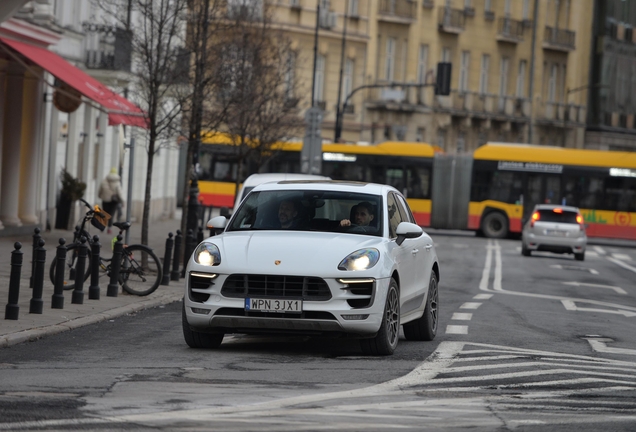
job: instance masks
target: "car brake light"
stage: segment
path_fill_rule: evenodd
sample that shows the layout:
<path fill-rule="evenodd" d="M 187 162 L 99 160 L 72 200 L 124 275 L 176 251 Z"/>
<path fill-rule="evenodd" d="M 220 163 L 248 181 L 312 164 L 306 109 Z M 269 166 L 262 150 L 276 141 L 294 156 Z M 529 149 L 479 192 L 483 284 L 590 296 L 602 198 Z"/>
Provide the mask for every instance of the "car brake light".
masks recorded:
<path fill-rule="evenodd" d="M 530 226 L 533 227 L 535 222 L 540 219 L 540 217 L 539 212 L 534 212 L 531 217 L 531 219 Z"/>
<path fill-rule="evenodd" d="M 555 208 L 554 207 L 553 212 L 556 213 L 562 214 L 563 212 L 564 211 L 560 208 Z"/>
<path fill-rule="evenodd" d="M 576 216 L 576 220 L 579 225 L 580 229 L 580 231 L 585 231 L 585 227 L 583 218 L 580 214 Z"/>

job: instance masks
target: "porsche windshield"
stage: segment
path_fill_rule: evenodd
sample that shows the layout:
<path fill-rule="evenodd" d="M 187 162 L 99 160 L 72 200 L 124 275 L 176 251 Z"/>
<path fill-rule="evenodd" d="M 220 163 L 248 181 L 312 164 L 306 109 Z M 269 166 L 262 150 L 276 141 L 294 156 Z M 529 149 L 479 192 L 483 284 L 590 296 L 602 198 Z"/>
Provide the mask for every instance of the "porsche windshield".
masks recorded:
<path fill-rule="evenodd" d="M 252 192 L 244 201 L 231 221 L 228 231 L 258 230 L 284 230 L 307 231 L 343 232 L 382 236 L 382 196 L 338 191 L 319 191 L 279 190 L 273 191 Z"/>

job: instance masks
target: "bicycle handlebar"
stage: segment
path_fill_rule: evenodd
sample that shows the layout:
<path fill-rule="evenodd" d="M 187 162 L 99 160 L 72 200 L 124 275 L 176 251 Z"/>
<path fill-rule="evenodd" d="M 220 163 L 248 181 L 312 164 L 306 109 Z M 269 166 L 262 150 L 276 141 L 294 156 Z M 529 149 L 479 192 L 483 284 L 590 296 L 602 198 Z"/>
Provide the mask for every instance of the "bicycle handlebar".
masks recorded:
<path fill-rule="evenodd" d="M 91 210 L 92 210 L 92 206 L 85 200 L 81 198 L 78 199 L 83 203 L 84 203 L 85 206 Z"/>

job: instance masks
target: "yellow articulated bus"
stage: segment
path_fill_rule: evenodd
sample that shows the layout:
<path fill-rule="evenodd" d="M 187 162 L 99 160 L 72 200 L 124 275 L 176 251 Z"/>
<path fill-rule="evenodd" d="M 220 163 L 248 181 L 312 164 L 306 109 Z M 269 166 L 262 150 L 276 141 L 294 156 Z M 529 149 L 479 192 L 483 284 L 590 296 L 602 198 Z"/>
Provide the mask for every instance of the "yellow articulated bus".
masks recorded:
<path fill-rule="evenodd" d="M 330 177 L 335 180 L 345 180 L 382 183 L 392 185 L 405 194 L 417 221 L 422 226 L 430 226 L 431 202 L 431 183 L 434 157 L 439 151 L 438 147 L 421 143 L 385 142 L 375 145 L 333 144 L 323 144 L 322 175 Z M 238 175 L 238 167 L 231 144 L 223 140 L 215 139 L 204 139 L 199 158 L 200 172 L 199 178 L 200 200 L 204 206 L 226 207 L 232 208 L 234 204 L 235 184 Z M 264 167 L 260 167 L 260 172 L 287 173 L 300 173 L 300 152 L 303 144 L 299 142 L 284 142 L 274 146 L 273 157 Z M 245 171 L 240 177 L 240 182 L 249 175 L 259 171 L 259 168 L 248 162 Z"/>
<path fill-rule="evenodd" d="M 509 233 L 520 233 L 524 223 L 530 215 L 534 206 L 542 203 L 569 205 L 579 207 L 586 223 L 588 236 L 627 239 L 636 239 L 636 153 L 577 149 L 519 144 L 500 144 L 494 143 L 485 145 L 474 151 L 468 210 L 468 229 L 479 230 L 489 237 L 504 237 Z"/>
<path fill-rule="evenodd" d="M 418 223 L 424 227 L 472 230 L 491 238 L 502 238 L 521 231 L 535 204 L 546 203 L 572 205 L 580 208 L 586 223 L 588 236 L 629 239 L 636 239 L 636 153 L 575 149 L 521 144 L 487 143 L 468 155 L 446 155 L 437 147 L 425 143 L 385 142 L 375 145 L 323 144 L 322 174 L 336 180 L 349 180 L 390 184 L 405 194 Z M 226 139 L 204 139 L 200 155 L 200 201 L 207 206 L 233 208 L 238 167 L 231 144 Z M 248 162 L 240 180 L 255 172 L 300 173 L 301 142 L 287 142 L 276 145 L 269 161 L 262 168 Z"/>

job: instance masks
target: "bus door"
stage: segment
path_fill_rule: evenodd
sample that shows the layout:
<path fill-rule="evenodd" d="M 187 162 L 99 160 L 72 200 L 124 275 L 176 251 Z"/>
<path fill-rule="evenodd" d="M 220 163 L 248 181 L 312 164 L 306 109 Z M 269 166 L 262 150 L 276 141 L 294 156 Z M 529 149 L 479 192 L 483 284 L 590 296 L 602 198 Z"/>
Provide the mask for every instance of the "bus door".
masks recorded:
<path fill-rule="evenodd" d="M 526 186 L 524 190 L 523 211 L 523 215 L 522 224 L 528 220 L 535 205 L 540 204 L 561 204 L 561 176 L 529 173 L 526 180 Z"/>

